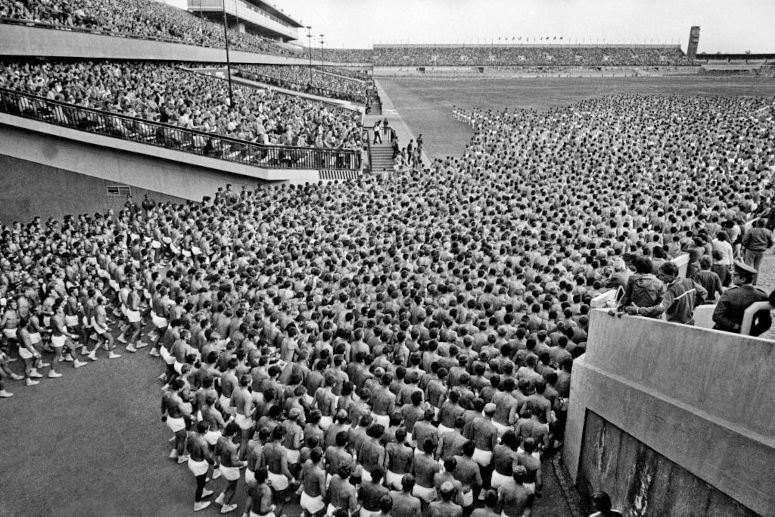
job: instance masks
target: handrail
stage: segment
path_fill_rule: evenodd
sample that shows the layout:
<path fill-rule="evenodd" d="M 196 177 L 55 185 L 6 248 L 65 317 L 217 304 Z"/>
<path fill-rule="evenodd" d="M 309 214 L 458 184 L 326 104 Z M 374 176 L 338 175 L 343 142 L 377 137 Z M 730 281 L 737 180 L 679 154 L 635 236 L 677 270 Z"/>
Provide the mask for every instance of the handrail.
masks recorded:
<path fill-rule="evenodd" d="M 359 170 L 361 166 L 361 150 L 316 148 L 259 144 L 218 134 L 177 127 L 172 125 L 60 102 L 21 92 L 0 88 L 0 112 L 107 136 L 214 158 L 251 166 L 273 169 L 314 169 Z"/>
<path fill-rule="evenodd" d="M 309 83 L 305 84 L 275 77 L 262 73 L 255 72 L 250 70 L 237 69 L 235 74 L 250 80 L 266 83 L 270 85 L 281 87 L 305 93 L 316 95 L 365 104 L 368 98 L 359 95 L 337 90 L 333 90 L 323 87 L 316 86 Z"/>

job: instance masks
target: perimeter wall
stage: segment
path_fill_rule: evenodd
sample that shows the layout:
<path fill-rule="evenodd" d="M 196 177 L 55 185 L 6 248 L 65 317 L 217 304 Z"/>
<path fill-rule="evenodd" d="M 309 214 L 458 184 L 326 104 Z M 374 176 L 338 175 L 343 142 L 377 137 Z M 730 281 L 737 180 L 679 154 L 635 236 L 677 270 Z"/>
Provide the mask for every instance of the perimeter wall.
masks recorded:
<path fill-rule="evenodd" d="M 570 476 L 584 493 L 598 488 L 610 492 L 616 504 L 630 515 L 691 516 L 718 515 L 775 515 L 775 398 L 771 386 L 775 375 L 775 342 L 639 317 L 612 317 L 604 310 L 592 310 L 586 353 L 574 362 L 570 402 L 563 457 Z"/>

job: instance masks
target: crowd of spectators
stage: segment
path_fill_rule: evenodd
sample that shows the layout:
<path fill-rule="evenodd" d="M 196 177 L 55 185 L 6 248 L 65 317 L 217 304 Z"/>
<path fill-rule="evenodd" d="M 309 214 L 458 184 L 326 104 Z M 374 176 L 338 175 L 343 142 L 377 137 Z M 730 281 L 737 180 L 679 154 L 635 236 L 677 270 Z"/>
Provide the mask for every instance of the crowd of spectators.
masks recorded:
<path fill-rule="evenodd" d="M 0 64 L 0 87 L 28 93 L 77 106 L 97 109 L 184 128 L 197 130 L 262 144 L 339 149 L 361 149 L 360 115 L 353 111 L 272 90 L 235 85 L 233 89 L 235 109 L 230 109 L 230 95 L 227 81 L 211 76 L 187 71 L 171 65 L 148 62 L 68 62 L 35 63 L 7 62 Z M 123 135 L 132 132 L 133 128 L 116 119 L 116 131 Z"/>
<path fill-rule="evenodd" d="M 659 66 L 690 64 L 678 46 L 620 46 L 616 45 L 564 46 L 557 45 L 539 46 L 528 45 L 524 46 L 487 45 L 463 46 L 395 45 L 397 46 L 375 46 L 373 53 L 373 63 L 377 66 L 531 66 Z"/>
<path fill-rule="evenodd" d="M 751 117 L 772 100 L 760 98 L 615 95 L 548 110 L 455 110 L 455 115 L 476 130 L 464 153 L 388 178 L 365 177 L 344 183 L 270 187 L 235 192 L 228 186 L 201 203 L 136 205 L 131 199 L 121 212 L 3 226 L 0 248 L 0 297 L 7 301 L 1 321 L 8 350 L 0 359 L 2 376 L 23 377 L 33 386 L 47 346 L 53 346 L 55 361 L 97 360 L 100 350 L 117 359 L 107 312 L 123 323 L 118 340 L 132 354 L 145 346 L 143 324 L 149 321 L 156 330 L 151 353 L 165 359 L 163 417 L 176 436 L 170 457 L 188 465 L 196 480 L 195 509 L 202 509 L 219 470 L 227 482 L 216 502 L 232 511 L 240 466 L 246 466 L 247 506 L 259 516 L 282 508 L 301 482 L 301 506 L 313 515 L 326 507 L 337 516 L 357 512 L 438 512 L 442 504 L 454 514 L 478 506 L 513 517 L 542 501 L 542 464 L 562 439 L 573 360 L 585 351 L 591 298 L 622 281 L 628 264 L 653 264 L 689 251 L 706 271 L 709 244 L 713 272 L 729 268 L 712 250 L 737 245 L 740 224 L 773 208 L 774 122 Z M 7 361 L 18 354 L 25 362 L 24 373 Z M 753 240 L 739 235 L 743 248 Z"/>
<path fill-rule="evenodd" d="M 326 49 L 326 60 L 341 63 L 370 63 L 376 66 L 676 66 L 691 64 L 678 46 L 632 45 L 462 45 L 435 46 L 431 45 L 378 45 L 371 49 Z"/>
<path fill-rule="evenodd" d="M 238 72 L 246 78 L 298 91 L 308 93 L 365 104 L 374 88 L 372 81 L 368 83 L 306 66 L 292 65 L 241 65 Z"/>
<path fill-rule="evenodd" d="M 161 2 L 153 0 L 66 0 L 62 1 L 42 0 L 0 0 L 0 19 L 48 24 L 60 29 L 82 29 L 98 31 L 130 37 L 178 42 L 195 45 L 221 48 L 225 46 L 223 26 Z M 266 54 L 295 56 L 296 54 L 260 36 L 231 30 L 229 34 L 229 44 L 233 49 Z"/>

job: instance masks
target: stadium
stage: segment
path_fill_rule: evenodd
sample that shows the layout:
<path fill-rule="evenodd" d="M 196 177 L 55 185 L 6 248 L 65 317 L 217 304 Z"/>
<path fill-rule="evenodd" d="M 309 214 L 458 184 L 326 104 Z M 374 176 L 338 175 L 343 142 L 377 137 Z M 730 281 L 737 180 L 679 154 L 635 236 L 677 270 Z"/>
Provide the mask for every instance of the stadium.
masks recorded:
<path fill-rule="evenodd" d="M 0 0 L 0 416 L 0 516 L 169 516 L 226 514 L 265 517 L 775 516 L 775 399 L 769 386 L 775 375 L 775 257 L 775 42 L 766 40 L 773 8 L 756 0 L 732 10 L 672 6 L 669 12 L 640 1 L 614 8 L 534 2 L 407 3 L 237 0 Z"/>

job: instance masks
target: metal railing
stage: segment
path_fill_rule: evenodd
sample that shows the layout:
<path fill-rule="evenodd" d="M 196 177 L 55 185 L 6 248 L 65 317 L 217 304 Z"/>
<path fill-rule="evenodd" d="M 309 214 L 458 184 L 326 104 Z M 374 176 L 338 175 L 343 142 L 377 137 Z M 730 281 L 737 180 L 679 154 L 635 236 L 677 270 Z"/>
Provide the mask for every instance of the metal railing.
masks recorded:
<path fill-rule="evenodd" d="M 274 169 L 313 169 L 358 170 L 361 166 L 361 150 L 328 149 L 258 144 L 225 136 L 117 114 L 55 101 L 29 94 L 0 88 L 0 112 L 101 135 L 228 161 L 250 166 Z"/>
<path fill-rule="evenodd" d="M 235 74 L 246 79 L 308 94 L 315 95 L 362 104 L 367 103 L 367 96 L 360 95 L 338 90 L 334 90 L 323 87 L 312 85 L 308 83 L 301 83 L 279 78 L 269 75 L 248 70 L 238 69 Z"/>

